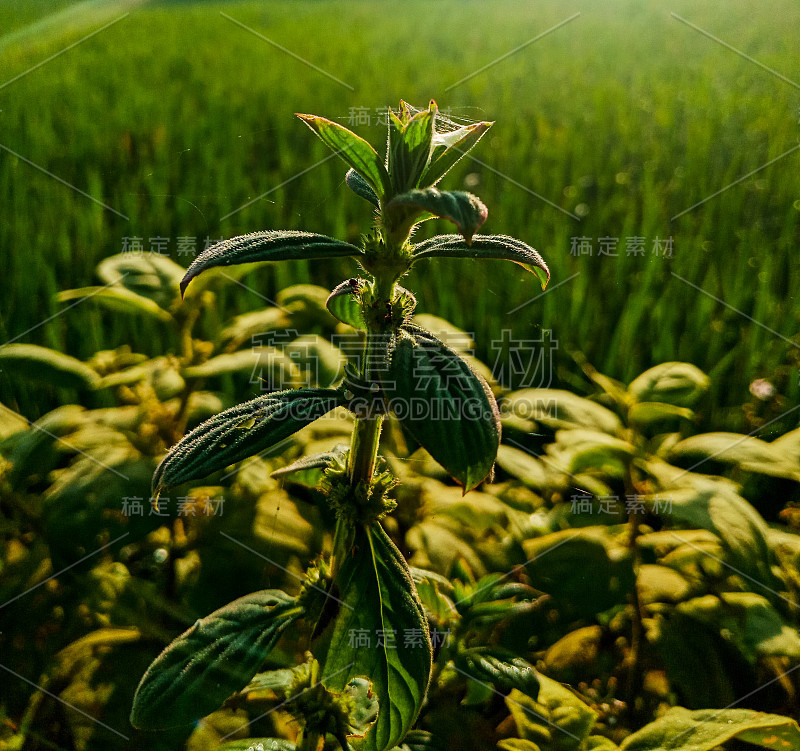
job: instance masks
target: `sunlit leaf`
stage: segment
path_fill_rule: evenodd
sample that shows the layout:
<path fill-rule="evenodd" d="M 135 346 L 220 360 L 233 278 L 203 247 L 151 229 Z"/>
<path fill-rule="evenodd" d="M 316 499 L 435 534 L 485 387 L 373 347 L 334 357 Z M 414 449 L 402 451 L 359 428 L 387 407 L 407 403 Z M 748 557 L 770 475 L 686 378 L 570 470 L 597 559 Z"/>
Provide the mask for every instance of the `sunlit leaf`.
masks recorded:
<path fill-rule="evenodd" d="M 468 152 L 473 148 L 491 126 L 493 122 L 479 122 L 449 131 L 437 130 L 434 135 L 429 163 L 418 183 L 421 188 L 434 185 Z"/>
<path fill-rule="evenodd" d="M 57 294 L 56 298 L 57 302 L 67 302 L 84 299 L 113 311 L 128 314 L 149 316 L 165 322 L 173 322 L 171 314 L 157 304 L 154 300 L 132 292 L 119 284 L 103 287 L 96 286 L 65 290 Z"/>
<path fill-rule="evenodd" d="M 158 253 L 144 253 L 140 255 L 133 253 L 121 253 L 103 259 L 97 266 L 97 274 L 103 282 L 118 288 L 122 288 L 152 301 L 165 310 L 170 308 L 178 298 L 178 284 L 186 270 L 166 256 Z"/>
<path fill-rule="evenodd" d="M 297 116 L 311 128 L 327 146 L 337 153 L 340 157 L 365 178 L 380 198 L 391 193 L 391 186 L 388 174 L 382 160 L 372 146 L 366 141 L 348 129 L 332 121 L 318 116 L 298 113 Z"/>
<path fill-rule="evenodd" d="M 97 387 L 101 379 L 97 372 L 81 361 L 64 353 L 34 344 L 14 343 L 0 347 L 0 367 L 5 375 L 16 375 L 24 377 L 27 381 L 71 388 L 93 389 Z"/>
<path fill-rule="evenodd" d="M 693 364 L 682 362 L 665 362 L 651 368 L 641 374 L 629 384 L 628 391 L 639 401 L 647 401 L 664 402 L 682 407 L 692 407 L 709 388 L 709 377 Z"/>
<path fill-rule="evenodd" d="M 748 709 L 707 709 L 691 711 L 682 707 L 674 707 L 661 717 L 627 737 L 622 743 L 620 751 L 709 751 L 735 739 L 767 748 L 789 751 L 800 747 L 800 730 L 796 721 L 789 717 L 763 713 Z"/>

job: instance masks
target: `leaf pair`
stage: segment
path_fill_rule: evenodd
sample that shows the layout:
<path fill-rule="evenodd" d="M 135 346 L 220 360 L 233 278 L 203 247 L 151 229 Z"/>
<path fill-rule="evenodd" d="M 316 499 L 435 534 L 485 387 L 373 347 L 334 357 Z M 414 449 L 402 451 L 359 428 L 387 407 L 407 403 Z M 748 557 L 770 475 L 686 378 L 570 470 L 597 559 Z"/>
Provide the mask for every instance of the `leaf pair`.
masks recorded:
<path fill-rule="evenodd" d="M 212 246 L 200 254 L 188 268 L 180 284 L 181 293 L 185 294 L 188 284 L 203 271 L 215 267 L 249 263 L 288 260 L 310 260 L 345 257 L 362 258 L 365 252 L 357 246 L 316 233 L 286 230 L 256 232 L 230 239 Z M 434 257 L 508 260 L 516 263 L 537 276 L 544 290 L 550 278 L 549 269 L 539 253 L 522 241 L 503 235 L 471 236 L 470 228 L 474 228 L 477 208 L 473 207 L 460 214 L 454 207 L 452 214 L 462 232 L 470 233 L 470 242 L 460 235 L 440 235 L 413 246 L 411 262 Z M 331 309 L 337 317 L 352 325 L 351 320 L 359 320 L 354 312 L 347 320 Z M 432 197 L 435 189 L 414 192 Z M 452 194 L 439 193 L 445 203 L 452 198 Z M 341 284 L 335 294 L 347 292 Z"/>

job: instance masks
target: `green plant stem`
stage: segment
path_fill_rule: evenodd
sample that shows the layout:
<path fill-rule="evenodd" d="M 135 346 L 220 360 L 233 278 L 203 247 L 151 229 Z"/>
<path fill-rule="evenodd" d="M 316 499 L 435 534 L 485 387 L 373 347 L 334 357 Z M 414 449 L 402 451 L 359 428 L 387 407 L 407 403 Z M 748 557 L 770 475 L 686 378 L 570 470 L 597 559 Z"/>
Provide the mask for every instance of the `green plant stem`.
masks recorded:
<path fill-rule="evenodd" d="M 356 486 L 361 482 L 369 483 L 372 477 L 376 462 L 382 422 L 382 416 L 357 418 L 352 435 L 349 459 L 349 474 L 352 487 Z"/>
<path fill-rule="evenodd" d="M 633 615 L 630 651 L 628 657 L 628 670 L 626 690 L 626 700 L 629 712 L 634 718 L 638 710 L 636 703 L 640 681 L 640 664 L 642 640 L 644 632 L 642 606 L 639 596 L 638 583 L 638 576 L 641 566 L 641 551 L 638 544 L 638 538 L 640 534 L 641 517 L 632 505 L 628 513 L 628 546 L 633 557 L 634 581 L 632 596 Z M 634 498 L 639 496 L 637 485 L 634 479 L 632 466 L 628 465 L 625 478 L 626 493 L 628 498 Z"/>

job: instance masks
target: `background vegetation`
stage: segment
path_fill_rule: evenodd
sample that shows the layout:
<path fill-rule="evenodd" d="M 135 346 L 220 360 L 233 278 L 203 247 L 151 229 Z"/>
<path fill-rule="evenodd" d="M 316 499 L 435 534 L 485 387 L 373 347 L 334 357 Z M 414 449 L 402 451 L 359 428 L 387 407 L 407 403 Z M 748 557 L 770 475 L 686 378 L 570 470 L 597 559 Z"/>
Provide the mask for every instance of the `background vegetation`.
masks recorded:
<path fill-rule="evenodd" d="M 344 188 L 344 165 L 328 155 L 292 113 L 317 112 L 352 127 L 378 147 L 386 137 L 376 112 L 402 98 L 421 106 L 432 97 L 457 120 L 497 120 L 486 140 L 447 177 L 447 187 L 477 191 L 490 209 L 485 230 L 518 236 L 540 250 L 553 272 L 548 293 L 508 264 L 432 263 L 407 278 L 423 312 L 433 311 L 474 335 L 475 351 L 509 389 L 530 385 L 494 345 L 506 328 L 513 339 L 536 340 L 546 328 L 558 342 L 551 383 L 605 403 L 621 422 L 507 425 L 508 448 L 561 461 L 556 479 L 505 449 L 496 488 L 457 506 L 441 476 L 418 455 L 412 467 L 409 513 L 391 533 L 408 541 L 403 551 L 461 586 L 527 560 L 536 540 L 601 519 L 570 515 L 573 492 L 625 495 L 629 453 L 595 456 L 577 487 L 554 430 L 588 428 L 633 442 L 638 451 L 685 467 L 720 450 L 706 445 L 682 455 L 628 418 L 630 406 L 588 365 L 626 384 L 648 367 L 666 361 L 688 361 L 710 376 L 708 388 L 670 428 L 678 437 L 718 430 L 755 431 L 768 442 L 796 428 L 800 390 L 800 271 L 796 259 L 800 221 L 799 149 L 800 113 L 799 7 L 786 0 L 756 10 L 747 2 L 710 3 L 602 2 L 325 2 L 0 2 L 0 239 L 4 276 L 0 313 L 0 342 L 42 344 L 91 363 L 99 378 L 111 377 L 144 360 L 181 352 L 186 329 L 155 317 L 114 314 L 89 299 L 69 310 L 59 291 L 98 283 L 95 267 L 134 238 L 166 238 L 170 258 L 185 267 L 193 256 L 178 254 L 178 237 L 213 240 L 263 228 L 302 228 L 353 240 L 370 225 L 370 208 Z M 255 390 L 245 374 L 214 374 L 189 409 L 185 363 L 160 366 L 116 388 L 87 388 L 86 372 L 41 379 L 42 365 L 22 372 L 7 359 L 0 367 L 3 451 L 2 651 L 10 697 L 2 710 L 10 744 L 84 749 L 121 740 L 46 700 L 26 679 L 122 728 L 135 682 L 160 647 L 197 617 L 249 590 L 293 581 L 275 562 L 295 572 L 322 548 L 327 523 L 307 490 L 288 490 L 267 477 L 287 456 L 191 494 L 198 503 L 225 497 L 225 517 L 199 513 L 194 520 L 122 516 L 120 498 L 147 496 L 154 462 L 184 426 Z M 684 604 L 668 630 L 650 634 L 652 651 L 642 659 L 645 703 L 622 711 L 613 688 L 627 675 L 632 622 L 626 615 L 631 586 L 608 592 L 582 588 L 523 622 L 536 644 L 494 636 L 593 701 L 606 735 L 620 725 L 633 730 L 666 706 L 719 707 L 773 680 L 772 689 L 747 706 L 797 717 L 797 682 L 776 677 L 795 665 L 797 557 L 791 502 L 797 502 L 797 442 L 791 438 L 780 448 L 707 464 L 705 469 L 737 481 L 736 494 L 760 513 L 752 549 L 714 549 L 712 524 L 690 514 L 671 521 L 697 533 L 690 542 L 731 563 L 764 554 L 749 575 L 763 585 L 772 565 L 782 567 L 764 632 L 729 635 L 743 612 L 766 612 L 764 602 L 725 599 L 722 594 L 765 595 L 763 587 L 701 567 L 685 549 L 667 562 L 692 584 L 655 595 L 675 605 L 712 595 L 725 605 Z M 292 315 L 271 321 L 328 338 L 335 332 L 312 289 L 287 300 L 279 292 L 309 281 L 328 290 L 354 270 L 348 262 L 275 264 L 218 288 L 193 325 L 194 336 L 224 349 L 223 322 L 275 300 Z M 627 566 L 616 548 L 625 514 L 602 519 L 608 530 L 586 543 L 600 559 Z M 579 17 L 450 90 L 451 85 L 577 12 Z M 225 18 L 223 12 L 348 84 L 343 86 Z M 463 685 L 443 682 L 441 701 L 461 719 Z M 341 425 L 292 444 L 291 457 L 319 441 L 341 440 Z M 474 727 L 490 734 L 509 712 L 500 701 Z M 653 538 L 644 564 L 660 567 L 675 550 Z M 96 470 L 75 447 L 135 478 L 132 484 Z M 25 75 L 17 76 L 107 23 L 112 26 Z M 545 655 L 559 640 L 585 628 L 582 645 Z M 759 61 L 760 67 L 669 14 L 674 13 Z M 598 255 L 601 238 L 619 238 L 618 257 Z M 87 653 L 64 648 L 107 628 Z M 567 651 L 595 657 L 578 667 L 557 662 Z M 536 590 L 552 596 L 552 579 L 529 571 Z M 672 238 L 672 257 L 653 254 L 655 239 Z M 574 238 L 589 238 L 593 255 L 572 255 Z M 254 547 L 269 563 L 219 535 L 220 529 Z M 114 210 L 101 207 L 41 171 L 46 170 Z M 643 237 L 644 255 L 626 253 L 629 237 Z M 670 663 L 666 655 L 691 641 L 695 650 Z M 194 746 L 214 748 L 225 731 L 215 731 Z M 125 345 L 143 356 L 97 356 Z M 162 738 L 163 748 L 178 748 L 188 734 Z M 586 552 L 577 551 L 563 566 L 576 570 Z M 450 527 L 431 520 L 449 505 Z M 80 558 L 107 544 L 106 553 L 83 564 Z M 659 533 L 664 520 L 654 515 L 646 532 Z M 9 409 L 41 425 L 32 432 Z M 739 183 L 689 211 L 691 207 L 745 176 Z M 574 598 L 597 597 L 575 612 Z M 467 564 L 438 552 L 457 549 Z M 8 602 L 35 585 L 30 599 Z M 472 685 L 474 704 L 489 701 Z M 70 576 L 47 579 L 69 565 Z"/>

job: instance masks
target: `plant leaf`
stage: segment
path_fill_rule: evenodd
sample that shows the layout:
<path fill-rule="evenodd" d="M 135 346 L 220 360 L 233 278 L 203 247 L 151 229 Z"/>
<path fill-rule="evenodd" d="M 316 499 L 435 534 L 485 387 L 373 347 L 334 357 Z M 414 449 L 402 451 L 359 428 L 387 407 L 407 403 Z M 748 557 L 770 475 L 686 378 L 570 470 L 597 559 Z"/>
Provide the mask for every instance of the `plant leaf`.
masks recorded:
<path fill-rule="evenodd" d="M 747 709 L 706 709 L 691 711 L 682 707 L 674 707 L 661 717 L 624 739 L 621 745 L 621 751 L 709 751 L 735 738 L 748 743 L 774 749 L 781 748 L 787 750 L 800 747 L 800 730 L 796 721 L 789 717 L 763 713 Z"/>
<path fill-rule="evenodd" d="M 649 401 L 664 402 L 681 407 L 692 407 L 708 389 L 710 382 L 708 376 L 693 364 L 682 362 L 665 362 L 651 368 L 641 374 L 628 385 L 628 392 L 639 402 Z"/>
<path fill-rule="evenodd" d="M 415 326 L 408 326 L 401 330 L 392 350 L 388 366 L 379 369 L 377 373 L 390 408 L 408 431 L 463 487 L 465 493 L 477 486 L 491 472 L 498 450 L 501 430 L 498 407 L 488 385 L 461 357 L 431 334 Z"/>
<path fill-rule="evenodd" d="M 165 309 L 161 307 L 153 300 L 133 292 L 120 285 L 112 285 L 104 287 L 96 286 L 61 291 L 56 296 L 57 302 L 67 302 L 73 300 L 90 298 L 95 302 L 113 311 L 131 314 L 142 314 L 151 316 L 165 322 L 172 322 L 173 318 Z"/>
<path fill-rule="evenodd" d="M 296 113 L 298 117 L 310 127 L 326 145 L 334 151 L 347 163 L 367 180 L 380 198 L 391 193 L 391 186 L 388 173 L 381 159 L 373 147 L 366 141 L 348 129 L 328 119 L 313 115 Z"/>
<path fill-rule="evenodd" d="M 417 184 L 421 187 L 433 186 L 468 152 L 474 147 L 493 123 L 489 122 L 480 122 L 450 131 L 442 132 L 436 131 L 433 136 L 431 153 L 428 165 Z"/>
<path fill-rule="evenodd" d="M 437 257 L 492 259 L 508 260 L 517 263 L 536 275 L 544 290 L 550 278 L 550 272 L 545 262 L 537 251 L 520 240 L 503 235 L 473 236 L 471 244 L 467 244 L 460 235 L 440 235 L 416 245 L 413 250 L 413 261 L 424 258 Z"/>
<path fill-rule="evenodd" d="M 341 283 L 332 291 L 326 302 L 326 306 L 330 313 L 338 320 L 359 330 L 366 330 L 366 325 L 362 317 L 360 298 L 361 292 L 365 284 L 364 280 L 354 278 Z"/>
<path fill-rule="evenodd" d="M 155 471 L 153 479 L 154 496 L 164 488 L 202 477 L 262 451 L 286 438 L 336 407 L 344 404 L 345 400 L 341 391 L 329 389 L 302 389 L 294 391 L 285 391 L 268 394 L 228 409 L 201 424 L 170 449 Z"/>
<path fill-rule="evenodd" d="M 346 174 L 345 179 L 346 183 L 351 190 L 359 196 L 373 204 L 376 208 L 380 208 L 380 202 L 378 196 L 368 182 L 355 169 L 351 168 Z"/>
<path fill-rule="evenodd" d="M 388 158 L 390 177 L 395 192 L 402 193 L 416 186 L 425 169 L 430 155 L 435 116 L 437 112 L 436 104 L 432 99 L 428 109 L 419 112 L 409 118 L 405 103 L 401 102 L 401 118 L 390 111 Z"/>
<path fill-rule="evenodd" d="M 539 689 L 539 681 L 532 665 L 522 658 L 509 654 L 505 655 L 491 652 L 482 647 L 464 650 L 456 655 L 455 664 L 470 677 L 478 681 L 492 683 L 496 688 L 509 690 L 518 689 L 528 696 L 535 699 Z"/>
<path fill-rule="evenodd" d="M 161 729 L 190 723 L 216 710 L 230 695 L 246 686 L 256 673 L 285 628 L 302 615 L 302 609 L 293 598 L 278 590 L 264 590 L 238 599 L 197 622 L 168 646 L 147 670 L 136 691 L 131 716 L 132 726 L 147 729 Z"/>
<path fill-rule="evenodd" d="M 428 187 L 423 189 L 412 189 L 393 198 L 385 207 L 385 212 L 391 212 L 392 208 L 398 206 L 410 206 L 418 208 L 420 212 L 428 212 L 436 216 L 444 218 L 456 224 L 468 247 L 475 232 L 485 221 L 489 211 L 478 197 L 466 192 L 458 191 L 441 191 L 434 187 Z"/>
<path fill-rule="evenodd" d="M 186 288 L 192 279 L 208 268 L 260 261 L 273 261 L 346 257 L 356 257 L 364 254 L 362 250 L 351 244 L 320 234 L 291 230 L 269 231 L 255 232 L 232 238 L 213 245 L 198 255 L 186 271 L 180 284 L 181 295 L 185 293 Z"/>
<path fill-rule="evenodd" d="M 426 618 L 404 558 L 377 522 L 368 528 L 356 527 L 352 555 L 346 556 L 336 580 L 343 603 L 334 625 L 329 649 L 323 670 L 323 681 L 329 689 L 343 690 L 353 676 L 368 675 L 379 702 L 379 716 L 364 740 L 363 751 L 377 751 L 391 748 L 401 741 L 419 713 L 427 688 L 431 669 L 432 651 Z M 353 634 L 366 634 L 371 641 L 369 648 L 354 646 Z M 376 645 L 379 636 L 383 637 L 381 645 Z"/>
<path fill-rule="evenodd" d="M 186 270 L 166 256 L 156 253 L 138 255 L 133 253 L 121 253 L 103 259 L 97 266 L 97 273 L 101 280 L 107 284 L 126 289 L 132 293 L 151 300 L 163 309 L 169 309 L 178 299 L 178 284 Z"/>
<path fill-rule="evenodd" d="M 281 738 L 274 738 L 260 737 L 258 738 L 248 738 L 240 740 L 229 741 L 217 747 L 217 751 L 295 751 L 297 747 L 295 743 Z"/>
<path fill-rule="evenodd" d="M 539 692 L 537 700 L 514 688 L 506 698 L 506 703 L 516 724 L 520 738 L 534 742 L 540 747 L 552 751 L 576 751 L 580 749 L 593 728 L 598 714 L 561 684 L 545 676 L 539 675 Z"/>
<path fill-rule="evenodd" d="M 323 471 L 335 463 L 345 466 L 350 446 L 344 445 L 338 445 L 329 451 L 302 457 L 294 462 L 271 473 L 272 478 L 279 478 L 288 477 L 289 481 L 309 487 L 319 489 L 319 483 L 323 476 Z"/>
<path fill-rule="evenodd" d="M 14 374 L 22 376 L 28 380 L 70 388 L 93 389 L 99 386 L 101 379 L 96 371 L 78 359 L 49 348 L 27 343 L 13 343 L 0 347 L 0 364 L 5 374 Z"/>
<path fill-rule="evenodd" d="M 796 455 L 782 449 L 780 444 L 766 442 L 753 436 L 735 433 L 715 432 L 690 436 L 671 447 L 667 458 L 672 463 L 696 462 L 698 466 L 706 461 L 710 463 L 717 462 L 734 465 L 743 471 L 768 475 L 800 481 L 800 465 Z"/>

